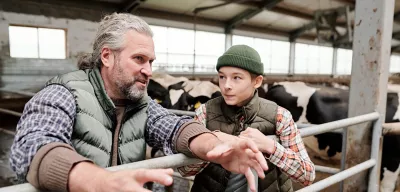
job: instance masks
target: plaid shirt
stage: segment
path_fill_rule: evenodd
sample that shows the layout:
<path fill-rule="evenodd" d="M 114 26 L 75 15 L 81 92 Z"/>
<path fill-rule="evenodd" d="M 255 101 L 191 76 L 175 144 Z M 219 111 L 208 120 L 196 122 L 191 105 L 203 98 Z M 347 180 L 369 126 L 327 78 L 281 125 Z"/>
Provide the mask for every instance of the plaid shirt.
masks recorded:
<path fill-rule="evenodd" d="M 315 169 L 314 165 L 310 159 L 306 150 L 300 134 L 290 112 L 284 108 L 278 106 L 276 117 L 276 135 L 280 142 L 275 141 L 275 145 L 272 155 L 264 154 L 265 158 L 278 167 L 293 179 L 298 182 L 306 186 L 311 184 L 315 177 Z M 184 176 L 191 176 L 199 173 L 207 166 L 209 162 L 204 162 L 202 163 L 196 164 L 178 168 L 178 171 Z M 206 126 L 206 108 L 204 104 L 196 110 L 195 120 L 196 120 Z"/>
<path fill-rule="evenodd" d="M 24 181 L 33 158 L 40 147 L 53 142 L 59 142 L 68 144 L 72 146 L 71 137 L 73 130 L 74 121 L 76 116 L 76 105 L 74 97 L 67 89 L 62 86 L 56 85 L 50 85 L 42 90 L 33 97 L 25 106 L 23 114 L 17 126 L 17 133 L 15 137 L 14 142 L 11 148 L 10 161 L 12 168 L 20 180 Z M 181 125 L 189 121 L 194 120 L 190 117 L 186 116 L 179 117 L 168 112 L 168 110 L 159 105 L 151 99 L 148 103 L 148 116 L 145 133 L 145 139 L 147 144 L 153 147 L 162 148 L 166 155 L 177 153 L 173 144 L 177 131 Z"/>

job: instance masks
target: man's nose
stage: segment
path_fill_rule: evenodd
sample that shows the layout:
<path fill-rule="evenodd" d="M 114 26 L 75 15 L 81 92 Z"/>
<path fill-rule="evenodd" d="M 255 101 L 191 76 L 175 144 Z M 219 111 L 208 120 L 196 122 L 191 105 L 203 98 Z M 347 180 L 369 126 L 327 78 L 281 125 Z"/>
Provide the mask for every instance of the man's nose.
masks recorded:
<path fill-rule="evenodd" d="M 145 64 L 145 66 L 141 69 L 141 73 L 142 73 L 148 77 L 150 78 L 152 75 L 152 70 L 151 65 L 152 64 L 149 63 Z"/>

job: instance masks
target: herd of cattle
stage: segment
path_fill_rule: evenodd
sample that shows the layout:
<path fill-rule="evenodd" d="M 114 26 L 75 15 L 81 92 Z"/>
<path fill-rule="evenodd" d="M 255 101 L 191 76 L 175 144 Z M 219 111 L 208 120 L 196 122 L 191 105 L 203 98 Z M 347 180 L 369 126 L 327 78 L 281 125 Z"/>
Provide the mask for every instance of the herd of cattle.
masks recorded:
<path fill-rule="evenodd" d="M 289 110 L 292 114 L 294 121 L 299 124 L 300 123 L 321 124 L 346 118 L 348 113 L 349 89 L 343 86 L 339 88 L 306 84 L 302 82 L 277 82 L 272 85 L 259 88 L 259 96 L 275 102 L 279 105 Z M 193 111 L 202 103 L 204 103 L 210 99 L 221 95 L 220 91 L 218 86 L 208 81 L 191 81 L 183 77 L 176 78 L 165 74 L 159 74 L 153 76 L 149 83 L 148 92 L 149 96 L 154 99 L 165 108 L 189 111 Z M 387 188 L 381 188 L 381 191 L 393 191 L 396 183 L 398 173 L 400 172 L 399 166 L 400 162 L 400 136 L 391 135 L 384 137 L 382 156 L 381 181 Z M 321 159 L 328 159 L 332 158 L 342 151 L 342 135 L 339 133 L 324 133 L 313 137 L 305 138 L 304 141 L 309 150 L 313 150 L 317 152 Z M 388 88 L 386 114 L 386 123 L 396 122 L 400 122 L 399 98 L 400 100 L 400 86 L 393 85 Z"/>

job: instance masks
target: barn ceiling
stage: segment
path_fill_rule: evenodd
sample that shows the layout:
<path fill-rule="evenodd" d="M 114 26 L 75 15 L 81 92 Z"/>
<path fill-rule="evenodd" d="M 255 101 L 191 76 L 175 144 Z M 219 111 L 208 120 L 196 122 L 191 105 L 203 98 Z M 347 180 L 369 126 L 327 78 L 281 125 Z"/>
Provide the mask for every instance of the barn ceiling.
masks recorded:
<path fill-rule="evenodd" d="M 140 15 L 157 17 L 161 12 L 176 20 L 193 21 L 196 14 L 196 22 L 214 23 L 225 27 L 225 31 L 228 32 L 232 29 L 237 29 L 269 33 L 273 33 L 275 35 L 290 36 L 294 33 L 300 31 L 298 38 L 315 41 L 317 37 L 317 31 L 312 23 L 314 19 L 314 13 L 319 10 L 335 9 L 349 5 L 351 11 L 349 16 L 351 20 L 352 25 L 354 25 L 354 14 L 355 0 L 149 0 L 141 1 L 129 0 L 131 1 L 140 2 L 140 6 L 131 11 Z M 394 11 L 395 12 L 394 19 L 393 33 L 394 33 L 392 44 L 394 48 L 400 50 L 400 41 L 396 40 L 400 38 L 400 0 L 396 0 Z M 345 31 L 346 21 L 344 17 L 337 19 L 338 25 L 338 30 Z M 122 0 L 118 3 L 123 3 Z M 197 9 L 197 14 L 194 13 Z M 308 25 L 310 27 L 303 27 Z"/>
<path fill-rule="evenodd" d="M 316 26 L 314 17 L 322 10 L 337 10 L 349 6 L 348 13 L 350 20 L 350 25 L 354 26 L 354 14 L 355 0 L 88 0 L 84 1 L 74 0 L 43 0 L 39 1 L 29 0 L 14 0 L 24 3 L 29 2 L 53 4 L 55 3 L 76 4 L 75 6 L 93 7 L 99 7 L 104 12 L 127 12 L 150 18 L 157 18 L 188 23 L 194 23 L 209 26 L 215 26 L 223 29 L 227 32 L 235 32 L 235 29 L 240 29 L 240 31 L 261 33 L 287 37 L 292 40 L 298 39 L 318 42 Z M 394 15 L 392 48 L 400 52 L 400 0 L 395 0 Z M 335 28 L 339 31 L 346 31 L 347 23 L 346 17 L 342 15 L 335 19 Z M 349 46 L 349 42 L 335 45 L 341 47 Z M 331 35 L 328 31 L 327 38 Z"/>

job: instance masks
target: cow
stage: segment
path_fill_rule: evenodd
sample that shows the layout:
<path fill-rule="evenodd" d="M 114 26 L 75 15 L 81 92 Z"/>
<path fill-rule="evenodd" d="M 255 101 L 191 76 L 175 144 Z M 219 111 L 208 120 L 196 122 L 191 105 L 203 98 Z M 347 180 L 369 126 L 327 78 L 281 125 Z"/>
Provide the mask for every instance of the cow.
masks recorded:
<path fill-rule="evenodd" d="M 302 82 L 278 82 L 268 89 L 265 98 L 275 102 L 279 105 L 289 110 L 292 114 L 293 118 L 296 123 L 301 123 L 320 124 L 342 119 L 347 118 L 348 114 L 349 89 L 344 87 L 339 88 L 329 87 L 325 87 L 314 85 L 308 85 Z M 391 173 L 395 173 L 398 169 L 400 161 L 400 136 L 385 136 L 383 144 L 381 175 L 382 182 L 386 184 L 391 183 L 394 185 L 395 180 L 389 183 L 388 180 L 393 180 L 393 177 L 386 177 Z M 339 157 L 338 153 L 342 152 L 342 137 L 340 133 L 326 133 L 315 136 L 318 144 L 318 149 L 323 151 L 318 151 L 319 155 L 324 159 Z M 394 85 L 389 85 L 388 88 L 385 123 L 398 122 L 400 118 L 399 101 L 400 86 Z M 304 138 L 306 146 L 311 145 L 316 141 L 312 141 L 312 137 Z M 312 149 L 314 147 L 308 146 Z"/>
<path fill-rule="evenodd" d="M 221 95 L 220 90 L 218 86 L 208 81 L 196 81 L 190 80 L 184 77 L 174 77 L 164 73 L 155 75 L 150 80 L 148 88 L 148 95 L 153 99 L 154 99 L 165 108 L 189 111 L 193 111 L 202 104 L 213 98 L 217 97 Z"/>

